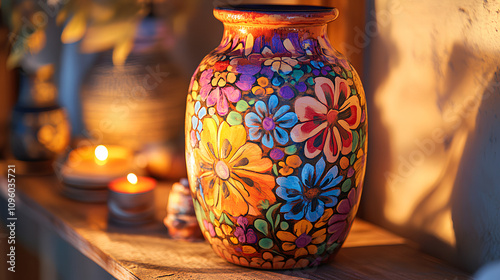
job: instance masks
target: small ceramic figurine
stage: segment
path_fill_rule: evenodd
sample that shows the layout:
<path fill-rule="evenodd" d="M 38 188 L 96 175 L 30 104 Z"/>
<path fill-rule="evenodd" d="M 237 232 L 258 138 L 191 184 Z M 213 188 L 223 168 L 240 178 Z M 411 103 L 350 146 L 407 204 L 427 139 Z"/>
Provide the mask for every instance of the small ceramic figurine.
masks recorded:
<path fill-rule="evenodd" d="M 178 182 L 173 184 L 169 197 L 167 207 L 167 215 L 164 220 L 164 223 L 168 230 L 171 237 L 175 239 L 179 239 L 191 241 L 195 241 L 203 239 L 195 214 L 193 203 L 187 179 L 183 178 Z"/>

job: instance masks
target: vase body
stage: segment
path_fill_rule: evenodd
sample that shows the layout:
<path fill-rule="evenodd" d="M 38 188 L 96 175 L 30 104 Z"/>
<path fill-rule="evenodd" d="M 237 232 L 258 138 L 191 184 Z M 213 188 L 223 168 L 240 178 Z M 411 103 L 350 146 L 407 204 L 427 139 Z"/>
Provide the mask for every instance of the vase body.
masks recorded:
<path fill-rule="evenodd" d="M 192 78 L 187 99 L 186 122 L 186 156 L 189 181 L 199 224 L 205 237 L 218 255 L 235 264 L 266 269 L 284 269 L 313 266 L 325 262 L 338 251 L 346 238 L 357 210 L 364 177 L 367 141 L 367 124 L 366 101 L 359 77 L 346 58 L 332 48 L 326 36 L 326 23 L 337 18 L 337 9 L 325 7 L 246 5 L 214 9 L 214 15 L 224 23 L 225 29 L 221 44 L 203 59 Z"/>

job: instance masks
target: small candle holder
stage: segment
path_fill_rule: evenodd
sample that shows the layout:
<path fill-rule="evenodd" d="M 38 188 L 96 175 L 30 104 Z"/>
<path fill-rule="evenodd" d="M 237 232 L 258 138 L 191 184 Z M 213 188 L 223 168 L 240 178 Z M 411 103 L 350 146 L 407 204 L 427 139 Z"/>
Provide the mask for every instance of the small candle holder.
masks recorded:
<path fill-rule="evenodd" d="M 109 188 L 108 206 L 109 210 L 109 217 L 111 221 L 121 224 L 132 225 L 137 225 L 149 223 L 153 221 L 155 212 L 154 197 L 154 190 L 157 182 L 151 178 L 142 176 L 138 177 L 135 174 L 131 173 L 125 178 L 120 178 L 115 180 L 110 183 Z"/>
<path fill-rule="evenodd" d="M 61 159 L 59 174 L 63 184 L 61 190 L 64 195 L 72 199 L 84 202 L 106 202 L 108 195 L 108 185 L 113 180 L 125 176 L 133 167 L 133 155 L 132 151 L 124 147 L 113 145 L 99 145 L 97 146 L 82 146 L 70 151 L 66 157 Z"/>

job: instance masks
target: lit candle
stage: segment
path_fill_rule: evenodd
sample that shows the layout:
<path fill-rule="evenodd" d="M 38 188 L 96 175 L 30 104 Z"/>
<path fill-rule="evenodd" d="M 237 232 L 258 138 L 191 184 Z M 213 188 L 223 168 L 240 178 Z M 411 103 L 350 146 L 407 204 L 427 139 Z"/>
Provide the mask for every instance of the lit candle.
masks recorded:
<path fill-rule="evenodd" d="M 126 177 L 119 178 L 112 181 L 109 185 L 109 194 L 108 201 L 109 215 L 111 220 L 119 223 L 130 224 L 141 224 L 151 222 L 154 218 L 154 190 L 157 182 L 153 178 L 141 176 L 137 176 L 133 173 L 129 173 Z"/>
<path fill-rule="evenodd" d="M 131 194 L 142 193 L 150 191 L 155 188 L 156 182 L 153 178 L 141 176 L 137 176 L 133 173 L 129 173 L 126 177 L 117 179 L 111 182 L 109 186 L 110 190 L 121 193 L 126 193 Z"/>
<path fill-rule="evenodd" d="M 113 145 L 100 145 L 96 146 L 85 146 L 74 149 L 69 153 L 68 158 L 61 170 L 61 174 L 65 180 L 73 182 L 76 181 L 81 184 L 90 183 L 102 183 L 106 187 L 111 180 L 124 176 L 132 167 L 133 160 L 132 156 L 132 152 L 124 147 Z"/>

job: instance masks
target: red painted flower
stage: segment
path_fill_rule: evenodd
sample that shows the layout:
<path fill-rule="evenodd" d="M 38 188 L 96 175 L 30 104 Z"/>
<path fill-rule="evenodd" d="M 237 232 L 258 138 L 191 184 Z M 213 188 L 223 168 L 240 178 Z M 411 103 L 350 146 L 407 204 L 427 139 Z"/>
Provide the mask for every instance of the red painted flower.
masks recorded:
<path fill-rule="evenodd" d="M 314 79 L 315 83 L 315 92 L 316 98 L 310 96 L 306 96 L 298 98 L 295 103 L 295 111 L 299 119 L 300 123 L 293 128 L 291 132 L 291 137 L 294 142 L 302 142 L 306 141 L 305 148 L 305 155 L 309 158 L 314 158 L 323 151 L 328 162 L 335 162 L 341 153 L 348 154 L 352 149 L 352 142 L 353 138 L 351 130 L 356 129 L 360 122 L 361 116 L 361 108 L 357 96 L 350 96 L 350 89 L 346 80 L 336 77 L 335 86 L 330 79 L 323 77 L 318 77 Z"/>

